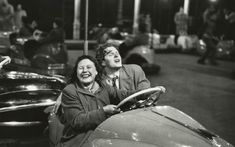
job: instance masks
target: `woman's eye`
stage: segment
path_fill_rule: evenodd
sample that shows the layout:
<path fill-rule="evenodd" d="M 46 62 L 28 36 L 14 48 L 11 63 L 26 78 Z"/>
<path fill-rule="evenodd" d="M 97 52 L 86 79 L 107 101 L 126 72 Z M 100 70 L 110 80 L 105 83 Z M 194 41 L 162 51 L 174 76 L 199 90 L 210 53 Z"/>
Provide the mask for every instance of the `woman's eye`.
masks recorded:
<path fill-rule="evenodd" d="M 89 66 L 88 65 L 87 69 L 91 69 L 93 67 Z"/>

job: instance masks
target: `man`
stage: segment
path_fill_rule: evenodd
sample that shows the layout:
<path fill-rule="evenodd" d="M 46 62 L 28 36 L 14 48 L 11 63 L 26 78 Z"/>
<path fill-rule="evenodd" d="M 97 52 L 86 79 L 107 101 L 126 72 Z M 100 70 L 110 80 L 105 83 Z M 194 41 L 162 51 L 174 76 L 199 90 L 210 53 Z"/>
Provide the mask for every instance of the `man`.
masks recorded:
<path fill-rule="evenodd" d="M 150 87 L 150 83 L 148 79 L 146 77 L 144 72 L 140 66 L 139 65 L 131 64 L 128 65 L 122 64 L 122 60 L 118 50 L 114 45 L 107 43 L 106 44 L 100 45 L 97 50 L 96 53 L 96 58 L 102 67 L 103 71 L 103 81 L 110 85 L 111 85 L 119 89 L 130 90 L 138 90 L 145 89 Z"/>
<path fill-rule="evenodd" d="M 218 41 L 217 36 L 216 38 L 217 33 L 216 35 L 217 24 L 219 17 L 219 11 L 217 10 L 215 5 L 211 4 L 210 7 L 205 10 L 203 14 L 203 18 L 205 27 L 205 31 L 202 38 L 206 45 L 206 50 L 204 54 L 202 55 L 198 61 L 199 64 L 205 64 L 205 61 L 208 57 L 210 65 L 218 65 L 218 64 L 215 59 L 216 52 L 216 48 Z"/>

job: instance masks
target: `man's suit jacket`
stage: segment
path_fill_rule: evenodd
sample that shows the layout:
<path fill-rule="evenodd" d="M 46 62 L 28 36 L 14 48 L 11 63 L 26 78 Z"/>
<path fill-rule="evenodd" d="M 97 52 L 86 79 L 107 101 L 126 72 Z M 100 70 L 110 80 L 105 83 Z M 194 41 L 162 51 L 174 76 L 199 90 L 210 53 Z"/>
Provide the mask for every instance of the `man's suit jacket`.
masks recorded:
<path fill-rule="evenodd" d="M 120 89 L 129 90 L 140 90 L 145 89 L 150 87 L 150 83 L 149 81 L 146 77 L 144 72 L 140 66 L 139 65 L 131 64 L 125 64 L 121 67 L 119 77 L 119 85 Z M 108 77 L 106 76 L 104 76 L 103 80 L 107 80 Z"/>

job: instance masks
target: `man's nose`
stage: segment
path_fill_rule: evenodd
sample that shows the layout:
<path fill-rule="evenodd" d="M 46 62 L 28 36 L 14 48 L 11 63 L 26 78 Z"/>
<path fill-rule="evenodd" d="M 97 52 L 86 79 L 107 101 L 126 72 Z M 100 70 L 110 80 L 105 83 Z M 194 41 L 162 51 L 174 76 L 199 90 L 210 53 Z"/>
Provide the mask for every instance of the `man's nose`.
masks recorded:
<path fill-rule="evenodd" d="M 119 53 L 115 53 L 114 56 L 115 57 L 119 57 Z"/>

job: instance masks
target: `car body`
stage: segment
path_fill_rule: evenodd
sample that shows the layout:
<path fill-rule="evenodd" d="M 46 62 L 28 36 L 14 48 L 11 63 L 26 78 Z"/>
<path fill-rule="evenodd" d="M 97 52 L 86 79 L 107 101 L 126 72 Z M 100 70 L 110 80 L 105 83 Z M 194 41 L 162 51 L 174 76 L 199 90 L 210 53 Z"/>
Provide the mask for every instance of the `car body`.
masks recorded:
<path fill-rule="evenodd" d="M 196 147 L 194 146 L 203 147 L 234 147 L 232 145 L 221 138 L 217 135 L 209 131 L 202 125 L 191 117 L 183 112 L 173 107 L 169 106 L 158 106 L 157 103 L 161 94 L 164 90 L 158 86 L 159 87 L 150 88 L 137 92 L 123 100 L 116 106 L 124 111 L 114 115 L 110 117 L 100 124 L 91 134 L 88 139 L 88 143 L 83 146 L 86 147 L 119 147 L 123 146 L 134 147 L 161 147 L 165 146 L 170 147 Z M 142 99 L 149 91 L 152 94 L 143 100 L 139 101 L 132 105 L 125 107 L 128 102 L 142 95 Z M 52 119 L 49 119 L 52 125 Z M 54 138 L 51 135 L 50 138 Z M 60 129 L 60 133 L 62 132 Z"/>
<path fill-rule="evenodd" d="M 216 47 L 216 58 L 228 60 L 235 60 L 235 48 L 234 41 L 232 40 L 218 40 L 218 43 Z M 197 49 L 197 52 L 199 55 L 203 55 L 206 51 L 206 46 L 205 42 L 201 39 L 199 41 L 199 45 Z"/>
<path fill-rule="evenodd" d="M 0 145 L 21 144 L 21 142 L 33 142 L 40 139 L 47 140 L 45 133 L 48 124 L 47 123 L 48 114 L 43 111 L 50 106 L 54 105 L 55 101 L 59 94 L 61 89 L 65 86 L 66 79 L 61 76 L 52 76 L 29 72 L 8 71 L 2 68 L 0 78 L 0 128 L 1 132 L 0 137 Z"/>
<path fill-rule="evenodd" d="M 196 121 L 181 111 L 170 106 L 154 106 L 156 107 L 138 109 L 113 116 L 101 124 L 94 132 L 91 137 L 92 142 L 92 146 L 113 147 L 122 146 L 126 146 L 133 147 L 131 146 L 148 147 L 160 147 L 164 146 L 171 147 L 180 147 L 191 146 L 206 147 L 233 146 L 228 143 L 212 133 L 208 132 L 205 128 Z"/>

